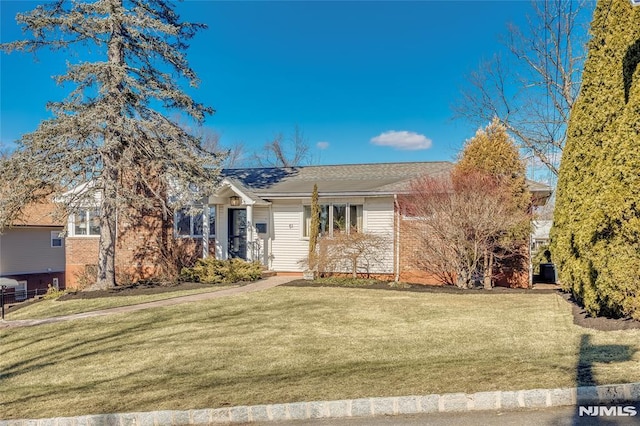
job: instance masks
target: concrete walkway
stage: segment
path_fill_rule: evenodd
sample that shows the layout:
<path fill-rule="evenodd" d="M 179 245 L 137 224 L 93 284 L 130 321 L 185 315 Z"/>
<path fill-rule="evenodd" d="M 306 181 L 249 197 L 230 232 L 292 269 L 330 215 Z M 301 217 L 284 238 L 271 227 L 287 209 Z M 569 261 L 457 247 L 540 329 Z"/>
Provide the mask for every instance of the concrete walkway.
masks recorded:
<path fill-rule="evenodd" d="M 124 313 L 133 312 L 146 309 L 159 307 L 172 306 L 180 304 L 214 299 L 241 294 L 265 290 L 298 279 L 298 277 L 284 276 L 273 276 L 243 286 L 222 290 L 177 297 L 133 305 L 124 306 L 105 309 L 42 319 L 24 320 L 0 320 L 0 329 L 31 326 L 56 323 L 66 321 Z"/>

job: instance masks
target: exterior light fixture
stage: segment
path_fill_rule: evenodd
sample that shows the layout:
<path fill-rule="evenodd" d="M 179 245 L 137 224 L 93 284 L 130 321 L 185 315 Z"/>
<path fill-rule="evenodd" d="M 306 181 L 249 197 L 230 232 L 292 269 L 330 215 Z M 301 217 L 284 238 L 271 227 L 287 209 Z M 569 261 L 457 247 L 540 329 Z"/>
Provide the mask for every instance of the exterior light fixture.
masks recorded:
<path fill-rule="evenodd" d="M 235 195 L 229 198 L 229 201 L 230 205 L 236 207 L 241 205 L 241 199 L 239 196 Z"/>

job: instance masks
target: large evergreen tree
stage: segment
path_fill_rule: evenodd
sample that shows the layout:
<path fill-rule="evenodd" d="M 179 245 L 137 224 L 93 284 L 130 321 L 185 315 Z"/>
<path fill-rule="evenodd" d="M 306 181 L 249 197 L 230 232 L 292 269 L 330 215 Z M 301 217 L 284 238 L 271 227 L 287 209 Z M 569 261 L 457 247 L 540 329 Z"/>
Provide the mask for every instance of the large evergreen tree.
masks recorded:
<path fill-rule="evenodd" d="M 33 35 L 29 39 L 2 44 L 4 52 L 21 51 L 33 52 L 43 47 L 87 53 L 88 60 L 69 65 L 66 74 L 57 77 L 58 83 L 73 86 L 67 99 L 48 104 L 53 117 L 42 122 L 34 132 L 23 135 L 10 159 L 0 162 L 0 174 L 5 182 L 0 199 L 0 228 L 11 220 L 26 203 L 53 195 L 64 205 L 66 214 L 72 214 L 99 194 L 100 234 L 97 286 L 106 287 L 115 285 L 115 257 L 116 217 L 122 218 L 127 212 L 152 205 L 171 212 L 165 201 L 168 189 L 181 197 L 178 202 L 191 203 L 198 195 L 187 187 L 209 188 L 215 181 L 212 172 L 220 159 L 202 149 L 199 139 L 190 134 L 165 114 L 172 110 L 184 113 L 200 123 L 211 109 L 193 100 L 178 84 L 184 80 L 194 87 L 198 79 L 185 58 L 186 43 L 203 25 L 182 22 L 169 2 L 162 0 L 112 0 L 80 1 L 57 0 L 17 16 L 17 22 Z M 93 190 L 70 192 L 74 187 Z"/>
<path fill-rule="evenodd" d="M 525 175 L 526 171 L 524 163 L 520 157 L 519 151 L 504 125 L 495 117 L 486 128 L 478 130 L 475 136 L 466 142 L 453 172 L 454 181 L 459 176 L 466 176 L 476 174 L 486 175 L 495 182 L 506 197 L 507 214 L 512 214 L 513 218 L 517 218 L 508 229 L 500 229 L 500 233 L 493 236 L 495 241 L 491 246 L 493 250 L 485 252 L 483 262 L 484 284 L 485 288 L 491 288 L 496 264 L 500 263 L 505 268 L 507 264 L 515 271 L 522 272 L 527 270 L 528 238 L 531 229 L 529 212 L 531 205 L 531 195 L 527 188 Z"/>
<path fill-rule="evenodd" d="M 633 8 L 628 0 L 599 0 L 591 26 L 591 39 L 583 77 L 581 92 L 571 114 L 567 142 L 561 162 L 552 235 L 552 253 L 559 268 L 560 278 L 564 287 L 572 292 L 590 314 L 630 316 L 640 320 L 640 123 L 640 70 L 637 66 L 640 61 L 640 8 Z"/>
<path fill-rule="evenodd" d="M 454 174 L 463 173 L 481 172 L 493 176 L 501 181 L 509 190 L 512 196 L 514 208 L 526 210 L 530 207 L 531 195 L 527 189 L 525 165 L 520 156 L 519 151 L 513 140 L 508 134 L 506 126 L 501 123 L 499 119 L 494 118 L 491 123 L 484 128 L 477 131 L 475 136 L 467 141 L 454 168 Z"/>

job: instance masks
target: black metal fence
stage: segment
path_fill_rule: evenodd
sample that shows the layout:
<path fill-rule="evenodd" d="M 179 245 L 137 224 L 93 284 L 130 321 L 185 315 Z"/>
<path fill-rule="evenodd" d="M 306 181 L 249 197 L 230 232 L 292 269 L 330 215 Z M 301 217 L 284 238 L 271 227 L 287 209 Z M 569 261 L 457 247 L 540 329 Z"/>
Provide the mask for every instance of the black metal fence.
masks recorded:
<path fill-rule="evenodd" d="M 39 289 L 24 291 L 15 291 L 12 289 L 5 289 L 4 293 L 5 301 L 5 305 L 13 304 L 25 301 L 32 298 L 46 294 L 47 289 Z"/>
<path fill-rule="evenodd" d="M 0 315 L 4 320 L 4 314 L 8 306 L 23 302 L 36 297 L 46 294 L 47 289 L 24 290 L 20 289 L 8 288 L 0 288 Z"/>

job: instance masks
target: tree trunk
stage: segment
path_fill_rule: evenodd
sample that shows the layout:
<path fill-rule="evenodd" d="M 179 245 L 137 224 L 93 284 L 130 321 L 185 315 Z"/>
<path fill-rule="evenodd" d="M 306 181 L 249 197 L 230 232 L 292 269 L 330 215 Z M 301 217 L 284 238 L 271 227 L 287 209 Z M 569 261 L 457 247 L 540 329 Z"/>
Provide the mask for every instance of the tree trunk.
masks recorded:
<path fill-rule="evenodd" d="M 492 272 L 493 260 L 494 256 L 492 252 L 489 252 L 485 257 L 484 280 L 483 278 L 484 289 L 490 290 L 493 286 L 492 279 Z"/>
<path fill-rule="evenodd" d="M 107 289 L 116 286 L 115 261 L 116 235 L 117 223 L 117 207 L 116 209 L 118 175 L 116 167 L 110 167 L 104 171 L 104 180 L 102 198 L 100 205 L 100 231 L 97 280 L 95 287 L 99 289 Z"/>
<path fill-rule="evenodd" d="M 468 271 L 464 270 L 459 270 L 457 274 L 456 275 L 456 279 L 457 287 L 463 288 L 466 289 L 471 287 L 470 283 L 471 281 L 471 275 Z"/>
<path fill-rule="evenodd" d="M 116 129 L 123 129 L 124 100 L 123 95 L 124 69 L 125 65 L 122 22 L 117 18 L 122 9 L 122 0 L 110 0 L 111 16 L 111 34 L 108 43 L 108 61 L 111 67 L 111 76 L 108 85 L 108 93 L 105 99 L 110 109 L 105 118 L 107 126 L 104 136 L 104 143 L 102 155 L 103 169 L 101 179 L 102 197 L 100 205 L 100 233 L 98 263 L 98 271 L 96 287 L 100 289 L 107 289 L 116 285 L 115 264 L 118 192 L 119 178 L 118 168 L 124 147 L 122 136 Z"/>

